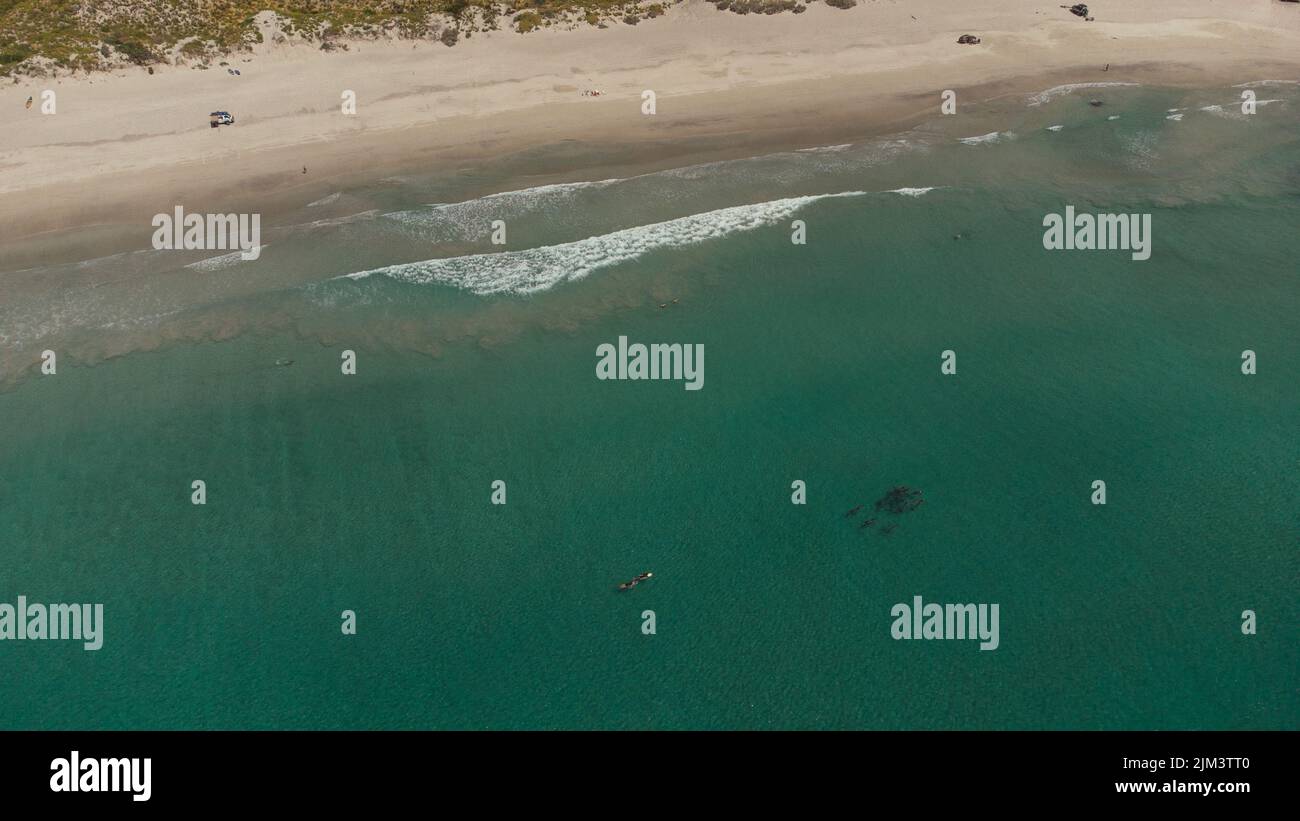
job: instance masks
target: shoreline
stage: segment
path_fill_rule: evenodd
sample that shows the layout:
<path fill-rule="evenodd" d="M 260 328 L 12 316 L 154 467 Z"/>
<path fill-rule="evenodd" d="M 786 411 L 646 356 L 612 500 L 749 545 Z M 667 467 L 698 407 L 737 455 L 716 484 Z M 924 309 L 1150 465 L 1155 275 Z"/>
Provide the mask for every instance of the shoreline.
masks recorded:
<path fill-rule="evenodd" d="M 634 27 L 517 34 L 499 31 L 449 49 L 441 44 L 363 41 L 352 52 L 327 54 L 297 46 L 269 46 L 241 63 L 242 77 L 172 67 L 151 76 L 142 71 L 55 81 L 57 115 L 21 112 L 22 100 L 52 81 L 31 81 L 0 89 L 0 108 L 18 107 L 22 115 L 1 125 L 0 188 L 0 220 L 7 228 L 2 267 L 45 254 L 22 248 L 79 229 L 140 224 L 180 202 L 195 210 L 273 212 L 303 205 L 339 190 L 404 172 L 484 167 L 535 148 L 574 142 L 578 148 L 614 144 L 639 149 L 638 166 L 651 169 L 835 143 L 897 131 L 936 113 L 943 89 L 954 89 L 963 105 L 1075 82 L 1130 82 L 1179 88 L 1300 77 L 1300 15 L 1280 4 L 1226 10 L 1207 0 L 1116 10 L 1121 20 L 1086 23 L 1034 3 L 979 0 L 957 12 L 923 0 L 905 6 L 811 7 L 805 15 L 737 16 L 698 0 Z M 530 178 L 531 185 L 595 173 L 601 166 L 579 156 Z M 209 130 L 205 117 L 210 106 L 235 110 L 237 125 Z M 345 115 L 324 105 L 355 86 L 359 114 Z M 952 31 L 980 30 L 983 46 L 956 46 Z M 656 114 L 642 115 L 640 89 L 656 90 Z M 579 96 L 588 84 L 604 91 L 599 99 Z M 477 78 L 459 85 L 444 80 L 443 66 L 451 76 Z M 607 70 L 569 65 L 599 61 Z"/>

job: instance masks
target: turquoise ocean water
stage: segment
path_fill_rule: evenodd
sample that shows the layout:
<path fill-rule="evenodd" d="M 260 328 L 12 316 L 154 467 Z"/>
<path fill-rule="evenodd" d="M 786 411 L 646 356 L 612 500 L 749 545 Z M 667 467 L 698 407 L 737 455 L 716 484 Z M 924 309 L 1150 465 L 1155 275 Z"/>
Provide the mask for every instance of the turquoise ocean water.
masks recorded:
<path fill-rule="evenodd" d="M 526 175 L 572 147 L 541 148 L 492 171 L 437 169 L 331 195 L 265 227 L 262 259 L 149 251 L 0 273 L 0 338 L 7 381 L 0 397 L 0 601 L 103 602 L 104 649 L 87 653 L 76 642 L 0 642 L 2 728 L 1300 728 L 1298 498 L 1300 462 L 1299 87 L 1257 85 L 1262 107 L 1242 116 L 1238 89 L 1095 88 L 1003 99 L 884 138 L 642 174 L 601 175 L 627 158 L 605 145 L 599 168 L 576 184 Z M 704 386 L 596 380 L 596 347 L 618 338 L 704 344 Z M 927 601 L 999 603 L 1000 648 L 987 653 L 970 641 L 893 641 L 889 609 L 918 595 Z M 1152 258 L 1134 262 L 1126 251 L 1045 251 L 1042 218 L 1069 205 L 1080 211 L 1152 214 Z M 887 535 L 843 515 L 900 483 L 923 489 L 926 503 Z M 57 376 L 16 375 L 46 347 L 60 352 Z M 627 594 L 613 588 L 644 569 L 655 577 Z M 357 375 L 340 374 L 341 350 L 357 351 Z M 207 482 L 207 505 L 190 505 L 191 480 Z M 341 635 L 340 612 L 357 611 L 357 635 Z M 940 374 L 941 351 L 957 352 L 957 375 Z M 487 241 L 495 219 L 508 227 L 504 249 Z M 1107 481 L 1107 505 L 1090 504 L 1093 480 Z M 488 503 L 495 479 L 507 482 L 507 505 Z M 1258 635 L 1241 634 L 1241 612 L 1257 612 Z M 1258 374 L 1240 373 L 1245 349 L 1257 352 Z M 790 503 L 794 480 L 807 483 L 807 505 Z M 807 244 L 790 243 L 794 219 L 806 223 Z M 657 633 L 642 635 L 642 611 L 655 611 Z"/>

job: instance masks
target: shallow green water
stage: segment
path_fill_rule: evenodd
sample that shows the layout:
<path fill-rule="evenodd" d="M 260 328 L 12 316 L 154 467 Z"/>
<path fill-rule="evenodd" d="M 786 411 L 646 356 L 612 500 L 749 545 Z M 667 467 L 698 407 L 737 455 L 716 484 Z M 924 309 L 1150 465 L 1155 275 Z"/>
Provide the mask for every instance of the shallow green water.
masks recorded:
<path fill-rule="evenodd" d="M 962 121 L 939 120 L 889 146 L 868 145 L 726 163 L 600 185 L 454 203 L 454 182 L 434 177 L 342 196 L 379 214 L 272 238 L 264 266 L 192 271 L 141 258 L 103 262 L 146 275 L 82 301 L 74 287 L 57 297 L 72 320 L 20 344 L 68 351 L 56 377 L 30 377 L 0 394 L 0 598 L 105 603 L 104 649 L 89 653 L 73 642 L 0 642 L 2 727 L 399 728 L 1299 728 L 1296 531 L 1300 356 L 1295 244 L 1300 198 L 1295 92 L 1246 120 L 1195 110 L 1237 93 L 1107 89 L 1103 110 L 1076 92 L 1035 107 L 1009 100 Z M 455 270 L 436 264 L 353 280 L 329 277 L 401 263 L 490 252 L 482 226 L 497 214 L 509 222 L 511 251 L 616 236 L 599 247 L 573 247 L 558 267 L 570 272 L 595 256 L 623 261 L 534 293 L 476 293 L 439 282 Z M 678 382 L 598 382 L 595 349 L 623 334 L 633 341 L 704 344 L 705 389 L 686 392 Z M 1152 213 L 1154 240 L 1149 262 L 1119 251 L 1044 251 L 1042 218 L 1064 209 Z M 893 641 L 890 608 L 913 599 L 1000 604 L 1000 648 L 982 653 L 974 641 Z M 780 198 L 854 191 L 703 241 L 649 247 L 641 226 Z M 842 515 L 900 483 L 922 488 L 927 502 L 887 536 Z M 5 273 L 9 327 L 34 327 L 49 297 Z M 174 315 L 150 323 L 121 313 L 147 297 Z M 613 586 L 645 569 L 655 578 L 627 594 Z M 358 374 L 339 373 L 342 349 L 358 351 Z M 191 480 L 207 481 L 208 504 L 190 505 Z M 806 221 L 808 244 L 791 245 L 789 221 Z M 340 634 L 342 610 L 357 611 L 358 635 Z M 1241 635 L 1244 609 L 1258 612 L 1259 635 Z M 507 505 L 488 503 L 494 479 L 507 481 Z M 1240 373 L 1242 350 L 1258 352 L 1258 374 Z M 957 375 L 940 374 L 941 351 L 957 352 Z M 503 276 L 547 265 L 526 253 Z M 1094 479 L 1108 483 L 1107 505 L 1089 503 Z M 970 146 L 957 140 L 996 131 L 1015 135 Z M 807 482 L 807 505 L 791 505 L 792 481 Z M 642 611 L 656 612 L 657 634 L 641 634 Z M 935 186 L 920 197 L 887 192 Z"/>

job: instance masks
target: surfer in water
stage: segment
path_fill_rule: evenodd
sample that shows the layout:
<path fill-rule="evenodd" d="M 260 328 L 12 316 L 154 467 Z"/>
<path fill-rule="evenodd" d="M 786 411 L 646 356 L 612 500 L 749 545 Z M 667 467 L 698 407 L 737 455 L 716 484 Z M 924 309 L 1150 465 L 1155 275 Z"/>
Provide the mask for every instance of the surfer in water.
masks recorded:
<path fill-rule="evenodd" d="M 641 582 L 651 578 L 653 574 L 650 572 L 645 572 L 637 576 L 630 581 L 620 584 L 618 588 L 621 591 L 627 591 Z"/>

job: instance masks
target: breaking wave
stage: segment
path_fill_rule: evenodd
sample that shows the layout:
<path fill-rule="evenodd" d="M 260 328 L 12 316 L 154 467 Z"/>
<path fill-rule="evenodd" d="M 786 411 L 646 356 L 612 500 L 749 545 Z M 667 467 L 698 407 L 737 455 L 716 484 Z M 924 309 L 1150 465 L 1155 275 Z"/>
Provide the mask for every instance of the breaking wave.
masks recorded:
<path fill-rule="evenodd" d="M 245 262 L 242 256 L 246 252 L 241 249 L 220 255 L 207 258 L 187 264 L 183 268 L 200 271 L 213 271 L 225 269 Z M 259 250 L 263 252 L 269 247 L 269 243 L 262 243 Z"/>
<path fill-rule="evenodd" d="M 1028 106 L 1040 106 L 1059 96 L 1071 93 L 1076 90 L 1088 88 L 1123 87 L 1137 86 L 1141 84 L 1130 82 L 1094 82 L 1090 83 L 1076 83 L 1057 86 L 1035 94 L 1028 98 Z"/>
<path fill-rule="evenodd" d="M 1248 88 L 1256 86 L 1281 85 L 1295 85 L 1300 84 L 1300 80 L 1258 80 L 1239 84 L 1232 86 L 1235 88 Z"/>
<path fill-rule="evenodd" d="M 1217 104 L 1202 106 L 1198 110 L 1204 112 L 1233 117 L 1238 116 L 1242 103 L 1235 101 L 1233 103 L 1223 104 Z M 1280 99 L 1269 99 L 1265 100 L 1257 100 L 1252 103 L 1257 106 L 1263 106 L 1277 102 L 1284 102 Z"/>
<path fill-rule="evenodd" d="M 1006 139 L 1014 139 L 1014 132 L 1006 131 L 1008 132 L 991 132 L 991 133 L 973 137 L 959 138 L 959 142 L 968 145 L 976 145 L 988 143 L 996 143 Z"/>
<path fill-rule="evenodd" d="M 583 181 L 545 185 L 488 194 L 474 199 L 459 202 L 427 204 L 424 208 L 391 212 L 380 215 L 382 219 L 394 225 L 406 228 L 425 239 L 460 240 L 476 235 L 483 221 L 533 212 L 545 208 L 563 207 L 561 203 L 572 198 L 579 190 L 604 188 L 626 180 L 618 178 L 593 181 Z M 436 236 L 430 237 L 429 231 L 434 231 Z"/>
<path fill-rule="evenodd" d="M 582 279 L 593 271 L 627 262 L 659 249 L 685 246 L 778 223 L 805 206 L 822 199 L 861 196 L 868 192 L 852 191 L 842 193 L 795 197 L 754 204 L 730 207 L 662 222 L 621 230 L 572 242 L 516 251 L 471 255 L 400 264 L 344 275 L 351 280 L 380 275 L 412 283 L 444 283 L 482 295 L 507 293 L 524 294 L 547 290 L 561 283 Z"/>

